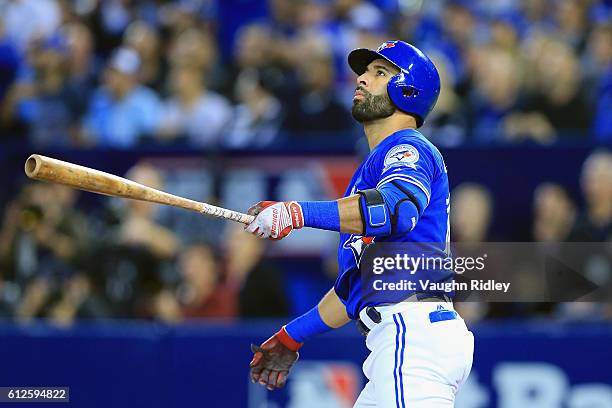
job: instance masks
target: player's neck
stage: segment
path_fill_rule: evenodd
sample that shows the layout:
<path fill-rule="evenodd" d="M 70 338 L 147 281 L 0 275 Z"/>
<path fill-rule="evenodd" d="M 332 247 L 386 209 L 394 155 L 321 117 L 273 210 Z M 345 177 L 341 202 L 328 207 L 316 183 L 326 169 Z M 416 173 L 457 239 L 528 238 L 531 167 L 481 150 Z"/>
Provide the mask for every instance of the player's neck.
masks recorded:
<path fill-rule="evenodd" d="M 364 129 L 370 150 L 373 150 L 378 144 L 391 135 L 396 132 L 403 129 L 416 129 L 416 121 L 412 116 L 397 112 L 386 118 L 374 121 L 364 123 Z"/>

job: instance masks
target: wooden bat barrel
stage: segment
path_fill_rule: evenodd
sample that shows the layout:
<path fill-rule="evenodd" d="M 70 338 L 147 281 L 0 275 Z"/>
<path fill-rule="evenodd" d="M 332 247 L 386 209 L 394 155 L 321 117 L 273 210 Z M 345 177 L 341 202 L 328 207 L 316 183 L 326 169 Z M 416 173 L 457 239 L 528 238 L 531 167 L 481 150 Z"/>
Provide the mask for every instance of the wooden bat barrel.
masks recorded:
<path fill-rule="evenodd" d="M 77 189 L 106 195 L 133 199 L 174 206 L 198 212 L 203 214 L 235 221 L 248 225 L 254 218 L 253 216 L 170 194 L 135 182 L 121 177 L 86 167 L 36 154 L 32 154 L 25 162 L 25 172 L 28 178 L 63 184 Z"/>

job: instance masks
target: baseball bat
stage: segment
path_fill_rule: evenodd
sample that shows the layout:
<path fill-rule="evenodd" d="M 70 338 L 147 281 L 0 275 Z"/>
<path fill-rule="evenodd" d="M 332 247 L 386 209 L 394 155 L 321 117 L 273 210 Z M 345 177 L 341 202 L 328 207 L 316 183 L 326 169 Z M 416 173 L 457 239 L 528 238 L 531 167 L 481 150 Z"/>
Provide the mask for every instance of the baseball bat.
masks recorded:
<path fill-rule="evenodd" d="M 32 154 L 25 162 L 25 173 L 29 178 L 62 184 L 78 189 L 110 196 L 121 197 L 173 206 L 198 212 L 207 215 L 239 222 L 248 225 L 254 218 L 253 216 L 185 198 L 164 192 L 121 177 L 90 168 L 36 154 Z"/>

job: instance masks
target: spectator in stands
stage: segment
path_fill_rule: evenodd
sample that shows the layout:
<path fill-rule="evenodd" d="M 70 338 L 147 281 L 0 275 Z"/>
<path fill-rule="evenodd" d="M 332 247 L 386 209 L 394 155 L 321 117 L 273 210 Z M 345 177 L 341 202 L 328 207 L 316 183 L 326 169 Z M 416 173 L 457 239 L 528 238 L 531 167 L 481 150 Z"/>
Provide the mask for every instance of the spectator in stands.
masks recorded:
<path fill-rule="evenodd" d="M 162 67 L 159 32 L 153 27 L 142 21 L 133 21 L 127 28 L 124 34 L 124 42 L 125 46 L 133 49 L 138 52 L 141 62 L 141 68 L 139 74 L 139 80 L 144 85 L 158 89 L 162 89 Z"/>
<path fill-rule="evenodd" d="M 87 221 L 83 214 L 75 208 L 76 190 L 58 185 L 38 184 L 26 185 L 19 197 L 10 204 L 4 218 L 0 232 L 0 264 L 7 278 L 18 286 L 11 285 L 6 289 L 11 289 L 13 293 L 9 300 L 18 318 L 25 320 L 43 316 L 49 303 L 57 290 L 56 284 L 62 277 L 71 275 L 82 263 L 82 257 L 88 250 L 91 243 L 88 233 Z"/>
<path fill-rule="evenodd" d="M 581 185 L 586 205 L 585 209 L 579 216 L 570 235 L 570 240 L 580 242 L 612 242 L 612 153 L 607 150 L 598 150 L 591 154 L 583 164 L 581 176 Z"/>
<path fill-rule="evenodd" d="M 133 200 L 126 201 L 127 211 L 122 218 L 118 236 L 118 240 L 122 245 L 143 247 L 159 259 L 171 259 L 178 253 L 180 244 L 179 240 L 172 231 L 157 222 L 155 218 L 158 206 L 148 202 Z M 153 188 L 162 189 L 163 185 L 161 174 L 151 165 L 144 163 L 140 163 L 132 167 L 125 176 L 129 179 Z"/>
<path fill-rule="evenodd" d="M 526 31 L 525 36 L 527 37 L 537 31 L 548 31 L 553 29 L 553 15 L 551 15 L 551 4 L 550 0 L 521 0 L 520 13 L 518 17 L 521 21 L 522 28 Z"/>
<path fill-rule="evenodd" d="M 344 21 L 357 28 L 364 29 L 367 25 L 370 29 L 381 28 L 384 23 L 384 18 L 380 9 L 370 2 L 362 0 L 336 0 L 333 6 L 335 15 L 340 21 Z"/>
<path fill-rule="evenodd" d="M 597 141 L 606 142 L 612 141 L 612 115 L 610 115 L 612 107 L 612 23 L 608 22 L 607 24 L 601 24 L 596 26 L 592 31 L 589 37 L 585 57 L 583 63 L 583 70 L 587 79 L 586 83 L 589 93 L 589 100 L 596 100 L 595 115 L 593 126 L 593 133 Z"/>
<path fill-rule="evenodd" d="M 68 76 L 67 81 L 67 85 L 74 102 L 72 104 L 73 111 L 76 116 L 75 126 L 85 114 L 97 81 L 98 69 L 96 58 L 94 54 L 94 41 L 93 36 L 89 28 L 81 23 L 75 22 L 66 25 L 63 27 L 68 43 L 67 68 Z"/>
<path fill-rule="evenodd" d="M 496 20 L 492 21 L 490 26 L 491 34 L 491 41 L 490 45 L 496 48 L 512 54 L 514 58 L 521 58 L 519 47 L 519 37 L 516 29 L 510 17 L 508 16 L 500 16 Z"/>
<path fill-rule="evenodd" d="M 69 278 L 63 283 L 61 292 L 56 302 L 50 305 L 47 315 L 54 323 L 61 325 L 70 325 L 76 320 L 98 319 L 111 317 L 111 310 L 104 299 L 97 292 L 90 279 L 86 274 L 78 273 Z"/>
<path fill-rule="evenodd" d="M 348 111 L 343 104 L 339 101 L 334 93 L 334 69 L 328 42 L 322 35 L 304 35 L 297 44 L 298 49 L 297 54 L 301 56 L 301 60 L 297 67 L 301 90 L 297 96 L 287 101 L 289 105 L 282 129 L 291 141 L 313 143 L 316 139 L 318 144 L 324 143 L 338 146 L 351 146 L 353 142 L 352 134 L 353 126 L 353 121 Z M 329 137 L 333 134 L 333 138 Z"/>
<path fill-rule="evenodd" d="M 488 241 L 489 228 L 493 214 L 493 204 L 491 195 L 484 186 L 474 183 L 462 183 L 451 192 L 451 208 L 450 217 L 452 241 L 460 243 L 462 255 L 480 256 L 482 242 Z M 484 302 L 478 302 L 476 297 L 472 296 L 469 302 L 459 302 L 456 306 L 458 310 L 466 320 L 473 322 L 480 320 L 489 312 L 489 304 Z M 492 267 L 489 263 L 486 267 Z"/>
<path fill-rule="evenodd" d="M 176 322 L 185 319 L 212 318 L 232 318 L 236 316 L 237 310 L 237 295 L 232 286 L 226 284 L 221 274 L 217 259 L 215 259 L 212 248 L 203 243 L 194 243 L 187 246 L 179 255 L 177 266 L 182 280 L 175 295 L 168 289 L 162 290 L 158 295 L 154 304 L 155 315 L 162 320 L 169 322 Z"/>
<path fill-rule="evenodd" d="M 453 241 L 460 242 L 486 242 L 488 239 L 490 226 L 493 213 L 493 203 L 491 195 L 485 187 L 475 183 L 463 183 L 455 188 L 451 195 L 451 208 L 452 208 L 450 221 Z"/>
<path fill-rule="evenodd" d="M 465 142 L 466 130 L 465 112 L 461 105 L 461 101 L 454 89 L 453 84 L 455 81 L 450 77 L 449 63 L 445 56 L 441 54 L 430 54 L 430 57 L 436 66 L 440 75 L 441 87 L 441 93 L 435 106 L 424 125 L 420 130 L 422 133 L 438 146 L 448 147 L 460 145 Z"/>
<path fill-rule="evenodd" d="M 0 131 L 6 126 L 6 121 L 11 118 L 3 117 L 2 113 L 3 109 L 2 107 L 5 95 L 16 78 L 20 62 L 20 56 L 16 47 L 7 36 L 2 20 L 0 18 Z"/>
<path fill-rule="evenodd" d="M 333 19 L 331 23 L 327 24 L 326 30 L 331 50 L 333 54 L 337 80 L 342 87 L 340 96 L 349 109 L 352 103 L 352 96 L 355 90 L 355 74 L 346 63 L 346 57 L 350 51 L 356 48 L 362 48 L 376 49 L 382 42 L 387 40 L 391 35 L 385 32 L 395 23 L 386 21 L 380 8 L 368 1 L 362 0 L 336 0 L 331 9 Z M 409 24 L 407 17 L 403 15 L 397 19 L 402 23 Z M 404 35 L 397 35 L 397 37 L 404 37 Z"/>
<path fill-rule="evenodd" d="M 537 187 L 534 193 L 534 203 L 533 239 L 540 242 L 561 242 L 566 241 L 569 235 L 576 216 L 576 211 L 575 206 L 568 193 L 562 186 L 551 183 L 543 183 Z"/>
<path fill-rule="evenodd" d="M 0 275 L 0 319 L 6 319 L 11 318 L 14 314 L 12 307 L 12 301 L 11 301 L 14 296 L 14 289 L 15 285 L 10 282 L 3 279 L 2 275 Z"/>
<path fill-rule="evenodd" d="M 195 28 L 197 28 L 204 23 L 203 18 L 207 12 L 206 7 L 214 7 L 216 3 L 208 1 L 190 1 L 178 0 L 180 1 L 166 2 L 159 10 L 160 18 L 162 22 L 166 27 L 171 37 L 174 37 Z"/>
<path fill-rule="evenodd" d="M 567 45 L 574 49 L 581 51 L 585 43 L 587 31 L 587 3 L 579 0 L 563 0 L 555 3 L 555 16 L 560 36 Z"/>
<path fill-rule="evenodd" d="M 268 0 L 269 14 L 269 18 L 270 24 L 276 32 L 284 36 L 291 36 L 294 32 L 298 16 L 299 8 L 299 3 L 291 0 Z"/>
<path fill-rule="evenodd" d="M 170 269 L 181 247 L 179 239 L 174 232 L 160 223 L 157 218 L 159 206 L 151 203 L 133 200 L 122 200 L 116 203 L 122 206 L 117 213 L 117 228 L 108 225 L 112 232 L 106 241 L 102 241 L 91 258 L 87 271 L 94 271 L 89 274 L 95 288 L 105 287 L 105 294 L 113 308 L 113 315 L 117 317 L 146 318 L 152 317 L 150 307 L 152 300 L 165 283 L 163 278 L 164 270 Z M 139 162 L 124 175 L 129 179 L 154 188 L 163 189 L 163 181 L 160 173 L 152 166 L 144 162 Z M 101 276 L 105 276 L 103 281 L 97 280 Z"/>
<path fill-rule="evenodd" d="M 264 24 L 251 24 L 241 27 L 237 34 L 237 39 L 235 45 L 235 51 L 234 59 L 240 69 L 262 67 L 270 63 L 270 56 L 274 51 L 270 49 L 270 45 L 273 41 L 273 36 L 269 27 Z"/>
<path fill-rule="evenodd" d="M 265 242 L 252 235 L 246 234 L 241 226 L 236 224 L 228 227 L 225 235 L 224 246 L 224 253 L 225 269 L 227 282 L 237 288 L 238 292 L 239 314 L 241 318 L 286 317 L 290 312 L 289 302 L 283 284 L 284 280 L 282 275 L 275 266 L 264 258 Z"/>
<path fill-rule="evenodd" d="M 587 138 L 590 133 L 593 107 L 587 101 L 577 59 L 575 53 L 568 45 L 557 40 L 548 38 L 543 40 L 531 53 L 533 58 L 529 70 L 535 80 L 536 87 L 525 106 L 525 111 L 542 113 L 554 129 L 558 137 L 577 140 Z"/>
<path fill-rule="evenodd" d="M 278 134 L 284 113 L 280 101 L 274 94 L 275 82 L 281 74 L 276 68 L 247 69 L 243 70 L 236 80 L 235 87 L 235 92 L 238 105 L 234 107 L 233 122 L 228 129 L 227 137 L 223 138 L 223 144 L 230 148 L 259 148 L 267 146 L 274 142 Z"/>
<path fill-rule="evenodd" d="M 53 291 L 52 283 L 48 276 L 37 276 L 27 283 L 23 289 L 23 294 L 18 305 L 15 309 L 15 318 L 21 322 L 28 322 L 34 319 L 44 317 L 45 311 L 50 302 Z"/>
<path fill-rule="evenodd" d="M 586 205 L 586 209 L 579 215 L 569 237 L 569 241 L 582 242 L 612 242 L 612 153 L 607 150 L 599 150 L 594 152 L 588 157 L 583 165 L 581 177 L 581 184 Z M 556 310 L 556 316 L 563 320 L 581 321 L 600 320 L 612 317 L 612 309 L 609 304 L 588 302 L 559 303 Z M 591 277 L 598 276 L 598 283 L 609 283 L 612 278 L 609 269 L 598 267 L 601 263 L 601 254 L 590 260 L 584 260 L 581 270 Z"/>
<path fill-rule="evenodd" d="M 140 143 L 143 137 L 152 135 L 157 129 L 160 112 L 160 102 L 156 94 L 150 89 L 140 85 L 138 78 L 141 65 L 140 58 L 135 50 L 128 48 L 121 48 L 116 50 L 111 58 L 104 75 L 104 85 L 95 92 L 89 105 L 89 109 L 84 122 L 84 129 L 87 135 L 96 145 L 118 148 L 130 148 Z"/>
<path fill-rule="evenodd" d="M 37 184 L 29 184 L 22 190 L 21 195 L 8 205 L 0 233 L 0 260 L 4 270 L 8 273 L 11 279 L 19 283 L 24 283 L 36 275 L 47 276 L 56 276 L 70 274 L 80 263 L 79 257 L 86 252 L 90 244 L 87 219 L 75 206 L 77 194 L 76 190 L 56 184 Z"/>
<path fill-rule="evenodd" d="M 79 116 L 81 101 L 69 86 L 67 67 L 68 44 L 65 36 L 60 33 L 40 41 L 33 41 L 29 52 L 34 76 L 30 78 L 23 78 L 14 84 L 9 93 L 5 102 L 3 115 L 5 119 L 18 121 L 24 124 L 33 145 L 41 147 L 52 146 L 69 146 L 75 142 L 77 134 L 75 126 Z"/>
<path fill-rule="evenodd" d="M 448 58 L 452 64 L 452 72 L 459 84 L 467 80 L 468 72 L 468 68 L 466 64 L 468 60 L 468 55 L 471 51 L 472 46 L 475 41 L 476 26 L 478 25 L 478 20 L 474 14 L 474 10 L 469 2 L 461 1 L 455 1 L 449 3 L 443 10 L 440 23 L 440 27 L 442 31 L 442 36 L 433 45 L 437 46 Z"/>
<path fill-rule="evenodd" d="M 268 90 L 277 97 L 282 99 L 287 98 L 295 93 L 293 66 L 287 60 L 293 60 L 294 49 L 283 44 L 288 41 L 280 39 L 278 34 L 275 34 L 269 26 L 261 23 L 255 23 L 243 26 L 237 33 L 237 37 L 234 48 L 234 57 L 229 76 L 225 81 L 225 94 L 233 94 L 238 102 L 242 103 L 236 90 L 236 84 L 246 71 L 247 75 L 252 75 L 255 69 L 261 76 L 261 72 L 267 72 L 270 80 L 266 82 L 271 86 Z M 289 48 L 291 52 L 285 51 L 284 48 Z"/>
<path fill-rule="evenodd" d="M 326 30 L 327 26 L 331 23 L 330 18 L 330 9 L 332 5 L 326 2 L 316 1 L 309 1 L 297 2 L 297 7 L 295 21 L 297 31 L 312 30 L 322 32 Z"/>
<path fill-rule="evenodd" d="M 508 52 L 493 48 L 483 48 L 476 53 L 477 60 L 473 77 L 474 87 L 469 97 L 470 119 L 470 125 L 475 141 L 482 143 L 489 143 L 503 140 L 508 137 L 505 127 L 508 119 L 520 108 L 520 67 Z"/>
<path fill-rule="evenodd" d="M 167 54 L 167 59 L 169 63 L 180 66 L 191 65 L 201 73 L 205 78 L 209 78 L 214 73 L 214 69 L 217 58 L 217 52 L 216 45 L 212 36 L 205 31 L 195 28 L 191 28 L 182 32 L 170 42 Z"/>
<path fill-rule="evenodd" d="M 214 147 L 218 146 L 226 133 L 232 119 L 232 109 L 228 101 L 222 96 L 207 89 L 201 72 L 196 66 L 189 64 L 174 65 L 170 73 L 169 79 L 171 91 L 171 97 L 164 102 L 159 128 L 159 137 L 165 140 L 174 140 L 183 136 L 192 147 Z"/>

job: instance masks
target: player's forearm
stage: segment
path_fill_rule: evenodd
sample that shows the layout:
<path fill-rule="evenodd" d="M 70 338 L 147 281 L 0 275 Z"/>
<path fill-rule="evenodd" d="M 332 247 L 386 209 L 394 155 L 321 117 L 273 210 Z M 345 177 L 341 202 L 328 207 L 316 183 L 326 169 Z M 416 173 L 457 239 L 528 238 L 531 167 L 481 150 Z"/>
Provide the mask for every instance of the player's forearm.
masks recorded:
<path fill-rule="evenodd" d="M 333 287 L 322 299 L 319 303 L 318 306 L 319 313 L 323 322 L 332 328 L 340 328 L 351 320 L 346 312 L 346 308 L 337 295 Z"/>
<path fill-rule="evenodd" d="M 303 213 L 304 222 L 304 226 L 314 228 L 353 234 L 361 234 L 363 230 L 362 221 L 359 206 L 359 196 L 355 195 L 334 201 L 317 201 L 299 202 L 301 208 Z"/>
<path fill-rule="evenodd" d="M 396 233 L 407 233 L 413 230 L 421 215 L 422 209 L 426 207 L 425 196 L 421 195 L 421 201 L 415 196 L 420 194 L 420 190 L 414 191 L 415 187 L 411 185 L 401 185 L 401 181 L 388 184 L 378 189 L 368 189 L 360 191 L 356 194 L 336 201 L 316 202 L 299 202 L 303 212 L 303 226 L 343 232 L 371 237 L 385 236 Z"/>
<path fill-rule="evenodd" d="M 357 234 L 363 234 L 363 223 L 360 210 L 360 195 L 355 195 L 337 200 L 339 210 L 340 224 L 340 231 L 344 233 Z"/>
<path fill-rule="evenodd" d="M 307 339 L 340 327 L 350 321 L 344 306 L 332 288 L 313 309 L 295 319 L 283 327 L 279 332 L 282 340 L 281 341 L 291 349 L 298 350 Z"/>

